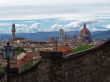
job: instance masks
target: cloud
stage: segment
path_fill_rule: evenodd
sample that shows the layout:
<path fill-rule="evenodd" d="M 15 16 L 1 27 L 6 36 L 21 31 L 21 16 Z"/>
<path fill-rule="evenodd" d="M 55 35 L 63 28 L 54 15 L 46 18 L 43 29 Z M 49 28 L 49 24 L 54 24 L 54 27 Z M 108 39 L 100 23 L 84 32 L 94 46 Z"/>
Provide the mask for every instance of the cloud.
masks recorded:
<path fill-rule="evenodd" d="M 91 24 L 99 22 L 97 21 L 99 20 L 91 19 L 83 19 L 78 22 L 82 23 Z"/>
<path fill-rule="evenodd" d="M 55 24 L 51 26 L 47 31 L 59 31 L 59 29 L 63 28 L 63 25 Z"/>
<path fill-rule="evenodd" d="M 108 29 L 110 29 L 110 24 L 104 26 Z"/>
<path fill-rule="evenodd" d="M 34 33 L 40 31 L 40 24 L 39 23 L 35 23 L 33 24 L 29 27 L 27 28 L 27 32 L 32 33 Z"/>
<path fill-rule="evenodd" d="M 16 24 L 17 27 L 27 27 L 29 25 L 25 24 Z"/>
<path fill-rule="evenodd" d="M 97 20 L 89 19 L 82 19 L 84 20 L 75 21 L 70 23 L 66 25 L 65 26 L 65 30 L 71 31 L 75 30 L 79 30 L 83 25 L 84 23 L 89 24 L 97 23 L 98 21 Z"/>
<path fill-rule="evenodd" d="M 80 23 L 78 22 L 72 22 L 66 25 L 67 29 L 69 27 L 71 29 L 80 27 Z"/>
<path fill-rule="evenodd" d="M 7 23 L 0 23 L 0 27 L 5 26 L 11 26 L 11 23 L 5 22 Z"/>
<path fill-rule="evenodd" d="M 82 28 L 80 27 L 82 27 L 84 23 L 89 24 L 97 23 L 98 21 L 97 20 L 89 19 L 85 19 L 81 20 L 77 20 L 69 23 L 65 25 L 57 24 L 52 25 L 48 30 L 44 30 L 47 31 L 59 31 L 60 28 L 61 30 L 61 28 L 65 30 L 66 31 L 78 31 L 78 30 Z"/>
<path fill-rule="evenodd" d="M 30 20 L 27 20 L 15 21 L 16 23 L 15 22 L 16 26 L 16 29 L 17 33 L 31 33 L 42 32 L 40 31 L 44 32 L 59 31 L 60 28 L 61 30 L 61 28 L 65 30 L 63 31 L 79 31 L 82 27 L 84 23 L 87 23 L 87 28 L 91 31 L 103 31 L 109 29 L 110 29 L 110 20 L 106 20 L 102 19 L 104 20 L 100 19 L 102 20 L 98 19 L 89 19 L 73 20 L 54 19 L 53 21 L 53 19 L 49 19 L 45 20 L 46 19 L 42 19 L 40 20 L 32 20 L 32 23 Z M 11 27 L 12 23 L 11 25 L 10 21 L 1 21 L 0 26 L 0 33 L 10 33 L 11 31 Z M 28 22 L 26 21 L 30 21 L 31 22 Z"/>
<path fill-rule="evenodd" d="M 76 22 L 72 22 L 66 25 L 65 26 L 65 30 L 68 31 L 78 30 L 81 26 L 81 24 L 79 22 L 75 21 Z"/>
<path fill-rule="evenodd" d="M 16 26 L 16 31 L 17 33 L 35 33 L 35 32 L 43 31 L 43 29 L 41 29 L 41 27 L 40 27 L 40 23 L 33 23 L 31 25 L 27 23 L 21 24 L 21 23 L 15 23 L 15 26 Z M 10 23 L 7 22 L 5 23 L 4 21 L 3 23 L 0 23 L 0 33 L 11 33 L 11 29 L 13 28 L 11 26 L 13 25 Z M 3 27 L 3 26 L 5 26 Z M 5 27 L 5 28 L 4 28 Z"/>
<path fill-rule="evenodd" d="M 57 0 L 59 1 L 53 0 L 44 0 L 46 1 L 42 0 L 1 0 L 0 3 L 0 5 L 7 5 L 5 4 L 10 5 L 52 5 L 65 4 L 75 4 L 73 5 L 78 4 L 89 4 L 100 3 L 98 2 L 103 3 L 107 3 L 108 2 L 109 4 L 110 1 L 108 0 L 89 0 L 91 1 L 85 0 Z"/>
<path fill-rule="evenodd" d="M 23 26 L 23 25 L 27 27 L 17 27 L 17 32 L 20 33 L 34 33 L 40 31 L 40 24 L 39 23 L 35 23 L 29 26 L 25 25 L 26 24 L 20 25 L 17 26 Z"/>
<path fill-rule="evenodd" d="M 10 19 L 8 20 L 13 19 L 11 20 L 16 19 L 31 19 L 48 18 L 52 18 L 57 17 L 57 18 L 78 19 L 90 17 L 94 17 L 98 18 L 99 16 L 101 17 L 105 17 L 104 15 L 108 14 L 109 16 L 110 12 L 109 10 L 110 8 L 110 0 L 90 0 L 92 1 L 84 0 L 57 0 L 59 1 L 53 0 L 23 0 L 0 0 L 0 11 L 3 11 L 1 12 L 0 12 L 0 16 L 1 20 Z"/>

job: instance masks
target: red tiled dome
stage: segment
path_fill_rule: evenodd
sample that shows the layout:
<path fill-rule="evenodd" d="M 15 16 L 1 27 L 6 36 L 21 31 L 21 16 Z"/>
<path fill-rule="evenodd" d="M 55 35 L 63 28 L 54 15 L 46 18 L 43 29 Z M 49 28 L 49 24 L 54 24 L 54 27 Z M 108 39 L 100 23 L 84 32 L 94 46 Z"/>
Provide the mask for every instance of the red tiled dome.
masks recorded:
<path fill-rule="evenodd" d="M 86 24 L 85 23 L 83 29 L 81 29 L 80 33 L 80 37 L 83 37 L 91 35 L 89 30 L 86 28 Z"/>

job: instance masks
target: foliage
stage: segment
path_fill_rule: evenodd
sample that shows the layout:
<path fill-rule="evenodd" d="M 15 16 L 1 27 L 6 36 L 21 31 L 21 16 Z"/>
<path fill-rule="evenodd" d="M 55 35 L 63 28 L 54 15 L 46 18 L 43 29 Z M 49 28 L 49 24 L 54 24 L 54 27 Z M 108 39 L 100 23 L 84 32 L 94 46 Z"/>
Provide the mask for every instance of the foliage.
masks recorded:
<path fill-rule="evenodd" d="M 0 64 L 0 75 L 4 75 L 5 73 L 5 71 L 2 64 Z"/>
<path fill-rule="evenodd" d="M 93 45 L 87 44 L 79 44 L 77 47 L 72 50 L 75 54 L 75 52 L 80 52 L 80 51 L 88 49 L 93 47 Z"/>
<path fill-rule="evenodd" d="M 19 69 L 20 71 L 18 72 L 23 72 L 29 70 L 31 67 L 32 69 L 33 64 L 34 63 L 30 61 L 26 61 L 23 65 L 21 65 Z"/>
<path fill-rule="evenodd" d="M 36 59 L 33 61 L 27 61 L 19 67 L 19 72 L 21 72 L 19 73 L 24 72 L 30 69 L 35 65 L 40 62 L 40 59 Z"/>
<path fill-rule="evenodd" d="M 16 51 L 20 53 L 25 52 L 24 48 L 20 47 L 16 47 L 15 50 Z"/>
<path fill-rule="evenodd" d="M 0 51 L 2 51 L 2 48 L 0 48 Z"/>

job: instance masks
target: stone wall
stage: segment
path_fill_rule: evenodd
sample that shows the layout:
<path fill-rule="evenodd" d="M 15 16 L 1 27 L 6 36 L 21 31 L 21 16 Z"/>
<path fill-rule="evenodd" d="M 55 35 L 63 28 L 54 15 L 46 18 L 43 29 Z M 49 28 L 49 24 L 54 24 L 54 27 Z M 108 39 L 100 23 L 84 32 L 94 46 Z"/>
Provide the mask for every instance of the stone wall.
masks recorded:
<path fill-rule="evenodd" d="M 37 79 L 38 75 L 38 67 L 40 63 L 41 62 L 38 63 L 30 69 L 24 72 L 13 75 L 10 75 L 10 81 L 8 82 L 37 82 L 38 77 Z M 0 82 L 7 82 L 7 75 L 6 75 L 0 79 Z"/>
<path fill-rule="evenodd" d="M 39 67 L 46 67 L 44 66 L 48 64 L 48 66 L 43 70 L 43 74 L 45 72 L 47 75 L 48 81 L 45 81 L 45 79 L 42 81 L 41 80 L 37 82 L 109 82 L 110 82 L 110 40 L 101 45 L 97 47 L 83 51 L 79 53 L 73 54 L 68 56 L 62 57 L 58 55 L 62 55 L 60 54 L 56 54 L 56 57 L 52 56 L 52 54 L 48 53 L 49 54 L 42 53 L 42 58 L 44 61 L 43 65 Z M 42 76 L 43 78 L 43 75 Z"/>
<path fill-rule="evenodd" d="M 31 69 L 23 73 L 18 74 L 13 76 L 12 75 L 10 79 L 11 81 L 9 82 L 110 82 L 110 40 L 97 47 L 83 51 L 79 53 L 78 53 L 63 57 L 62 54 L 63 53 L 53 52 L 42 52 L 41 55 L 41 62 L 40 62 Z M 6 82 L 6 77 L 5 77 L 1 79 L 0 82 Z"/>
<path fill-rule="evenodd" d="M 64 75 L 61 77 L 63 77 L 62 82 L 110 82 L 110 40 L 109 42 L 102 45 L 98 47 L 85 51 L 80 53 L 74 54 L 70 56 L 66 57 L 61 61 L 62 63 L 61 69 L 62 73 L 60 74 Z"/>

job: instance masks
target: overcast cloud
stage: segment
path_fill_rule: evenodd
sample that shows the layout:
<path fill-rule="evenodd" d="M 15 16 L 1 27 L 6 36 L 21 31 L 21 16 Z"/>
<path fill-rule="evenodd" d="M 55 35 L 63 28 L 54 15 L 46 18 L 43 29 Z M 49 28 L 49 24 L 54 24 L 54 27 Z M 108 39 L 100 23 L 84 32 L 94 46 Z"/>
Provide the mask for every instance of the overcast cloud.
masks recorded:
<path fill-rule="evenodd" d="M 76 20 L 79 16 L 79 18 L 83 18 L 96 17 L 96 18 L 100 17 L 104 17 L 108 15 L 110 15 L 110 0 L 0 0 L 0 16 L 1 20 L 4 19 L 14 20 L 15 19 L 34 19 L 51 18 L 76 18 Z"/>

